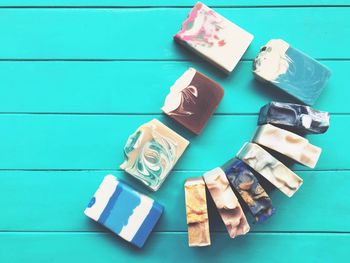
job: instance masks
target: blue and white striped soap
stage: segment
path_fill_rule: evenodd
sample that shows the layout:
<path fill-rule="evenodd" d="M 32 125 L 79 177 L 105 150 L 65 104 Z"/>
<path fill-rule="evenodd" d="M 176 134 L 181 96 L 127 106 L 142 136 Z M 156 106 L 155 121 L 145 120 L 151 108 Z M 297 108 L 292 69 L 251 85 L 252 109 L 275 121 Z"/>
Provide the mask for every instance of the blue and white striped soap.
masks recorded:
<path fill-rule="evenodd" d="M 152 199 L 136 191 L 129 186 L 122 182 L 112 175 L 107 175 L 104 179 L 93 197 L 84 212 L 87 216 L 103 225 L 127 241 L 141 248 L 144 244 L 160 217 L 163 211 L 163 206 Z"/>

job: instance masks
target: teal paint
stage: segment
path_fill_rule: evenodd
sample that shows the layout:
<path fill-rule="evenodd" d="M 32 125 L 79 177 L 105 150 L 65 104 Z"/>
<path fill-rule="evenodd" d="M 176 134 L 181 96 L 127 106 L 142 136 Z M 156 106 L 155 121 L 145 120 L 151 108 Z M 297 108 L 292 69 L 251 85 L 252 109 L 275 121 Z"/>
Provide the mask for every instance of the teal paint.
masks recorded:
<path fill-rule="evenodd" d="M 188 8 L 74 8 L 12 8 L 0 10 L 1 35 L 0 58 L 20 61 L 0 61 L 0 206 L 2 210 L 0 221 L 0 262 L 102 262 L 158 262 L 166 257 L 177 262 L 185 258 L 192 262 L 223 262 L 228 261 L 265 262 L 342 262 L 347 259 L 350 242 L 350 218 L 348 186 L 350 164 L 346 150 L 350 147 L 347 135 L 350 128 L 350 107 L 348 100 L 347 76 L 350 68 L 350 39 L 347 34 L 350 24 L 349 1 L 291 0 L 286 1 L 268 0 L 206 1 L 208 5 L 223 6 L 219 12 L 254 34 L 255 40 L 231 76 L 226 78 L 211 66 L 173 44 L 172 36 L 179 28 L 193 2 L 188 0 L 172 1 L 70 0 L 3 0 L 0 6 L 173 6 L 180 5 Z M 187 242 L 183 182 L 188 177 L 201 175 L 205 171 L 223 163 L 233 156 L 244 141 L 252 136 L 260 107 L 272 100 L 293 101 L 288 97 L 273 91 L 254 81 L 251 72 L 251 61 L 259 49 L 269 38 L 282 37 L 293 46 L 318 59 L 332 70 L 332 77 L 314 108 L 331 112 L 331 127 L 325 135 L 309 136 L 310 141 L 324 149 L 319 164 L 315 171 L 296 171 L 305 181 L 299 192 L 290 200 L 275 190 L 269 193 L 278 212 L 264 224 L 251 226 L 254 233 L 232 241 L 222 232 L 224 228 L 212 204 L 210 223 L 213 231 L 212 246 L 204 249 L 188 249 Z M 143 250 L 134 250 L 125 242 L 100 231 L 105 231 L 81 214 L 87 201 L 102 179 L 111 169 L 118 176 L 162 203 L 167 209 Z M 158 192 L 152 194 L 124 173 L 115 171 L 122 160 L 122 148 L 128 135 L 139 125 L 156 116 L 192 141 L 192 145 Z M 225 96 L 216 113 L 225 115 L 215 115 L 201 136 L 194 138 L 160 114 L 160 108 L 172 83 L 188 66 L 192 66 L 220 83 L 225 88 Z M 100 59 L 124 61 L 25 61 L 21 59 Z M 140 45 L 140 40 L 148 40 L 150 31 L 155 38 Z M 339 7 L 322 7 L 326 5 L 334 5 Z M 78 169 L 71 172 L 63 169 Z M 148 95 L 154 99 L 145 100 Z M 306 168 L 294 166 L 297 170 Z"/>
<path fill-rule="evenodd" d="M 209 170 L 225 162 L 237 153 L 245 141 L 249 141 L 253 135 L 259 115 L 221 115 L 213 116 L 203 132 L 200 136 L 195 136 L 186 131 L 173 122 L 162 115 L 110 115 L 40 114 L 0 114 L 0 122 L 5 128 L 0 130 L 0 154 L 1 158 L 0 169 L 118 169 L 119 164 L 124 161 L 123 148 L 128 137 L 140 125 L 154 118 L 158 119 L 192 142 L 175 166 L 175 170 Z M 309 135 L 308 138 L 311 143 L 323 149 L 322 153 L 315 170 L 326 170 L 349 169 L 349 160 L 347 154 L 340 154 L 339 149 L 350 149 L 350 140 L 345 140 L 350 129 L 350 118 L 347 114 L 331 116 L 330 127 L 325 135 Z M 307 170 L 309 169 L 300 165 L 293 165 L 292 169 Z M 167 185 L 167 179 L 163 184 Z"/>
<path fill-rule="evenodd" d="M 160 109 L 171 85 L 191 65 L 219 83 L 225 89 L 225 94 L 215 113 L 236 114 L 257 114 L 262 106 L 273 100 L 289 102 L 296 102 L 284 94 L 276 92 L 257 81 L 253 80 L 252 73 L 252 61 L 241 61 L 230 77 L 226 77 L 214 70 L 208 63 L 167 61 L 152 62 L 148 61 L 98 62 L 16 62 L 6 62 L 0 61 L 0 70 L 1 84 L 4 88 L 0 97 L 0 112 L 51 112 L 74 113 L 122 113 L 126 114 L 147 113 L 161 113 Z M 348 113 L 347 96 L 348 89 L 342 88 L 347 81 L 347 76 L 350 65 L 350 60 L 339 61 L 327 60 L 321 62 L 332 70 L 333 74 L 314 107 L 323 110 L 333 113 Z M 130 103 L 130 94 L 136 94 L 131 98 L 134 103 Z M 157 81 L 155 81 L 155 75 L 158 71 L 162 73 L 157 75 Z M 151 96 L 152 100 L 143 98 Z M 133 76 L 137 71 L 137 77 Z"/>
<path fill-rule="evenodd" d="M 94 6 L 92 7 L 101 6 L 109 7 L 113 6 L 117 7 L 124 6 L 128 7 L 131 6 L 137 7 L 138 6 L 156 7 L 171 6 L 185 6 L 190 7 L 194 5 L 195 1 L 191 0 L 180 0 L 176 1 L 168 0 L 127 0 L 129 1 L 121 0 L 88 0 L 90 1 L 82 0 L 2 0 L 0 6 L 48 6 L 52 7 L 65 6 L 63 7 L 72 6 Z M 234 7 L 247 6 L 314 6 L 325 6 L 330 5 L 334 6 L 341 5 L 349 5 L 349 1 L 345 0 L 290 0 L 286 1 L 274 0 L 267 0 L 263 1 L 255 0 L 237 0 L 233 1 L 229 0 L 224 0 L 218 1 L 212 0 L 208 0 L 204 2 L 211 6 L 230 6 Z"/>
<path fill-rule="evenodd" d="M 77 8 L 69 9 L 65 8 L 53 9 L 9 9 L 0 9 L 0 24 L 12 26 L 0 27 L 1 42 L 0 58 L 33 59 L 129 59 L 138 60 L 142 59 L 155 60 L 193 60 L 202 61 L 196 56 L 188 52 L 174 43 L 173 36 L 179 29 L 190 8 L 155 8 L 87 9 Z M 243 57 L 245 59 L 253 59 L 262 45 L 272 38 L 281 37 L 289 43 L 314 58 L 350 58 L 350 38 L 346 38 L 346 31 L 350 25 L 350 8 L 335 7 L 331 8 L 276 8 L 218 8 L 219 13 L 254 35 L 254 40 Z M 22 48 L 24 39 L 27 48 Z M 216 69 L 212 65 L 211 72 Z M 335 45 L 337 48 L 328 48 Z M 340 26 L 339 30 L 333 30 Z"/>

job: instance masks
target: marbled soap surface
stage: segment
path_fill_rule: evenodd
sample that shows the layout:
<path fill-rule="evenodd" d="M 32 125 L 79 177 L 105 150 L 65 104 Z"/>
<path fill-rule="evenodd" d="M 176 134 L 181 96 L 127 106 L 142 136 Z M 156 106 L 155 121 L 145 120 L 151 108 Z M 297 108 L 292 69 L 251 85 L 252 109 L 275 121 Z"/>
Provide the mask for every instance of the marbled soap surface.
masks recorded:
<path fill-rule="evenodd" d="M 256 143 L 278 152 L 285 155 L 294 160 L 302 164 L 311 168 L 315 167 L 320 156 L 322 150 L 318 147 L 310 144 L 308 140 L 298 135 L 291 132 L 274 126 L 270 124 L 266 124 L 257 127 L 254 135 L 251 141 Z"/>
<path fill-rule="evenodd" d="M 331 74 L 329 69 L 314 59 L 294 48 L 284 41 L 279 39 L 277 40 L 270 40 L 260 51 L 254 62 L 253 71 L 258 78 L 271 83 L 293 96 L 304 103 L 309 105 L 313 105 L 321 94 Z"/>
<path fill-rule="evenodd" d="M 156 119 L 153 120 L 139 127 L 136 132 L 130 136 L 124 148 L 125 160 L 123 164 L 119 167 L 124 170 L 147 185 L 150 189 L 154 191 L 158 190 L 161 185 L 175 164 L 188 146 L 189 142 Z"/>
<path fill-rule="evenodd" d="M 230 236 L 232 239 L 238 235 L 243 235 L 249 232 L 250 228 L 246 218 L 241 207 L 237 198 L 231 188 L 224 172 L 221 168 L 216 168 L 212 170 L 207 172 L 203 176 L 205 182 L 211 196 L 225 225 Z"/>
<path fill-rule="evenodd" d="M 245 143 L 239 151 L 236 156 L 269 181 L 281 191 L 289 197 L 291 197 L 299 188 L 302 184 L 303 180 L 299 177 L 287 167 L 258 145 L 254 143 Z"/>
<path fill-rule="evenodd" d="M 192 68 L 189 68 L 175 83 L 170 89 L 170 92 L 166 98 L 162 109 L 164 113 L 187 128 L 195 134 L 199 134 L 202 130 L 222 99 L 224 92 L 220 85 L 206 76 Z"/>
<path fill-rule="evenodd" d="M 206 192 L 205 188 L 205 184 L 202 177 L 198 177 L 196 178 L 191 178 L 186 180 L 185 185 L 186 218 L 187 218 L 188 230 L 188 236 L 189 246 L 207 246 L 211 244 L 210 238 L 207 205 Z"/>
<path fill-rule="evenodd" d="M 119 181 L 113 175 L 107 175 L 104 179 L 85 210 L 85 214 L 89 217 L 103 225 L 124 239 L 139 247 L 142 247 L 163 212 L 163 207 L 159 204 L 150 198 L 137 192 L 127 185 Z"/>
<path fill-rule="evenodd" d="M 231 185 L 240 195 L 249 208 L 252 214 L 257 222 L 263 222 L 274 214 L 275 210 L 276 209 L 272 206 L 272 202 L 270 198 L 258 181 L 254 174 L 250 171 L 247 165 L 242 161 L 238 159 L 234 158 L 223 165 L 221 167 L 225 173 Z"/>
<path fill-rule="evenodd" d="M 325 133 L 328 129 L 330 124 L 329 122 L 330 116 L 328 112 L 320 111 L 311 108 L 311 107 L 303 105 L 289 103 L 275 102 L 270 102 L 261 108 L 258 121 L 258 125 L 268 124 L 268 123 L 285 127 L 293 130 L 300 131 L 307 133 L 313 133 L 318 134 Z"/>
<path fill-rule="evenodd" d="M 174 36 L 175 40 L 188 47 L 221 69 L 226 72 L 231 72 L 243 55 L 253 39 L 253 35 L 252 35 L 200 2 L 197 2 L 182 25 L 181 30 Z"/>

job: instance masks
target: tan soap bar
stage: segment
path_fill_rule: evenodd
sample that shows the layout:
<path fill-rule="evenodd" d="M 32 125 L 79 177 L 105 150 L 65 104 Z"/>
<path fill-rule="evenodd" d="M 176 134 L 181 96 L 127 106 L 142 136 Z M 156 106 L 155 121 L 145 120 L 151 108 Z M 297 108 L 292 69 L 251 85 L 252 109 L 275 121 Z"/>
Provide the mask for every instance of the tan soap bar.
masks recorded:
<path fill-rule="evenodd" d="M 205 184 L 202 177 L 198 177 L 192 178 L 186 180 L 184 188 L 185 188 L 185 192 L 186 212 L 188 228 L 188 241 L 190 247 L 195 246 L 208 246 L 211 244 L 210 237 L 208 216 L 207 207 Z"/>
<path fill-rule="evenodd" d="M 216 168 L 212 170 L 207 172 L 203 176 L 204 180 L 212 198 L 224 223 L 231 238 L 233 238 L 239 235 L 243 235 L 250 231 L 250 227 L 245 216 L 237 198 L 230 186 L 229 182 L 224 172 L 221 168 Z"/>
<path fill-rule="evenodd" d="M 243 161 L 258 173 L 264 177 L 285 194 L 290 197 L 297 191 L 302 184 L 303 180 L 299 177 L 292 171 L 282 163 L 275 158 L 260 146 L 254 143 L 245 143 L 237 154 L 237 158 L 241 159 Z"/>
<path fill-rule="evenodd" d="M 309 143 L 307 139 L 289 131 L 279 128 L 270 124 L 263 125 L 258 126 L 253 137 L 252 141 L 256 143 L 281 153 L 302 164 L 311 168 L 315 167 L 320 156 L 322 149 Z"/>

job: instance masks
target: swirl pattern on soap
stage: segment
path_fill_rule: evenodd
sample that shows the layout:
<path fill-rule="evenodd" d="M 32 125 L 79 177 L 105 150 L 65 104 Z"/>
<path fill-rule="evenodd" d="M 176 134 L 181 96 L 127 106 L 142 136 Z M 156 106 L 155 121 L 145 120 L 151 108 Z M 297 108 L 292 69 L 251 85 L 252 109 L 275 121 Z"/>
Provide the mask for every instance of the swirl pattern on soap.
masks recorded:
<path fill-rule="evenodd" d="M 289 47 L 287 43 L 281 40 L 270 40 L 265 46 L 261 48 L 259 54 L 255 59 L 253 65 L 253 72 L 263 78 L 264 80 L 269 81 L 274 83 L 278 83 L 278 76 L 285 74 L 288 70 L 292 61 L 290 57 L 285 53 Z"/>
<path fill-rule="evenodd" d="M 296 94 L 298 99 L 309 105 L 313 104 L 315 100 L 321 93 L 326 83 L 329 78 L 331 73 L 326 67 L 292 47 L 291 47 L 286 51 L 286 56 L 293 58 L 286 73 L 282 75 L 280 75 L 276 81 L 283 84 L 283 89 L 292 95 Z M 300 92 L 306 90 L 308 92 Z"/>
<path fill-rule="evenodd" d="M 270 82 L 306 104 L 312 105 L 322 92 L 331 73 L 325 66 L 296 49 L 292 47 L 286 42 L 280 39 L 271 39 L 265 46 L 261 48 L 260 52 L 254 61 L 253 68 L 254 75 L 265 81 Z"/>
<path fill-rule="evenodd" d="M 237 154 L 237 157 L 243 161 L 257 172 L 263 176 L 284 193 L 290 197 L 298 190 L 303 181 L 293 172 L 282 163 L 275 158 L 262 148 L 254 143 L 246 143 L 242 148 Z"/>
<path fill-rule="evenodd" d="M 260 184 L 259 184 L 258 180 L 254 175 L 242 161 L 234 158 L 222 166 L 222 168 L 231 184 L 241 196 L 244 201 L 248 206 L 256 221 L 261 223 L 274 214 L 275 210 L 272 205 L 271 199 Z"/>
<path fill-rule="evenodd" d="M 268 155 L 261 151 L 254 153 L 253 152 L 244 159 L 245 162 L 246 160 L 249 164 L 254 163 L 253 167 L 257 171 L 264 175 L 269 175 L 269 180 L 273 183 L 277 185 L 282 188 L 286 188 L 293 191 L 297 190 L 299 186 L 299 182 L 292 179 L 295 179 L 290 177 L 282 176 L 282 174 L 277 172 L 282 166 L 282 164 L 270 155 Z"/>
<path fill-rule="evenodd" d="M 168 113 L 169 115 L 188 116 L 195 114 L 193 112 L 188 110 L 185 105 L 188 104 L 196 104 L 196 99 L 198 96 L 198 91 L 196 87 L 192 85 L 191 85 L 177 93 L 173 93 L 175 92 L 169 94 L 174 101 L 175 103 L 176 101 L 177 108 L 174 110 Z"/>
<path fill-rule="evenodd" d="M 153 137 L 148 140 L 144 138 L 146 131 L 138 131 L 130 136 L 124 148 L 126 159 L 137 150 L 137 155 L 134 162 L 131 162 L 127 168 L 128 172 L 136 176 L 145 182 L 148 186 L 156 186 L 160 184 L 175 164 L 176 158 L 176 146 L 173 141 L 157 132 L 151 127 L 146 128 L 152 130 L 150 132 Z"/>
<path fill-rule="evenodd" d="M 216 168 L 206 173 L 205 173 L 203 177 L 214 202 L 223 221 L 231 238 L 233 238 L 239 235 L 243 235 L 247 233 L 250 229 L 249 225 L 241 207 L 238 200 L 235 195 L 231 188 L 224 172 L 220 168 Z"/>
<path fill-rule="evenodd" d="M 194 105 L 195 105 L 199 95 L 199 89 L 194 85 L 192 85 L 193 80 L 197 72 L 194 68 L 189 68 L 174 84 L 170 89 L 170 93 L 166 97 L 162 110 L 168 115 L 183 116 L 190 116 L 195 113 L 189 109 L 195 109 Z"/>
<path fill-rule="evenodd" d="M 226 43 L 224 39 L 220 34 L 223 28 L 224 19 L 212 10 L 207 8 L 202 3 L 197 3 L 188 16 L 185 22 L 183 23 L 181 31 L 175 37 L 193 46 L 203 46 L 209 48 L 215 46 L 220 47 L 225 46 Z"/>

